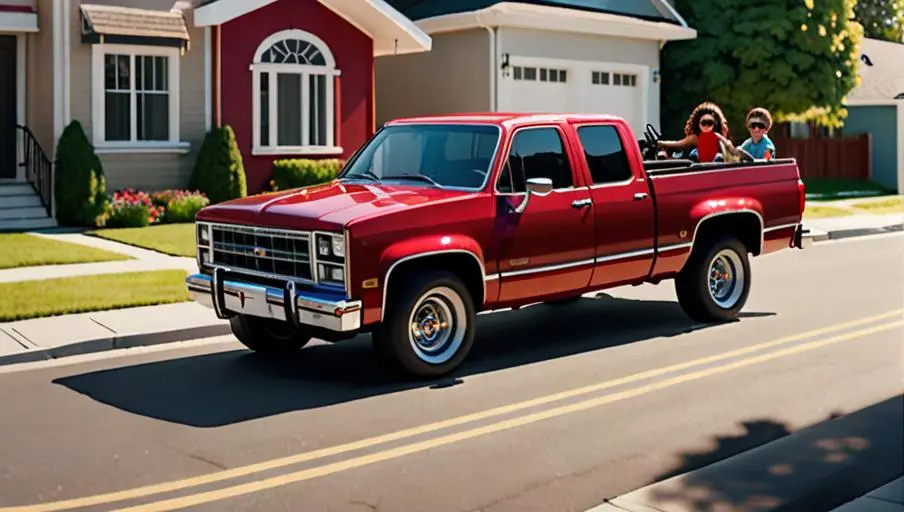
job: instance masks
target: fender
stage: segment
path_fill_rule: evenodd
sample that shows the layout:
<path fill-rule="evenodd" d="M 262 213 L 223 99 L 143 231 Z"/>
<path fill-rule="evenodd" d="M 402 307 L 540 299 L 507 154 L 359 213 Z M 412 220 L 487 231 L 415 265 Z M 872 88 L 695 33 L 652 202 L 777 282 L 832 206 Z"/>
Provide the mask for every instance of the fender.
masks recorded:
<path fill-rule="evenodd" d="M 700 202 L 691 209 L 690 220 L 694 224 L 694 228 L 688 257 L 693 250 L 697 241 L 700 229 L 708 220 L 718 217 L 735 214 L 754 214 L 759 222 L 759 245 L 757 253 L 761 253 L 764 245 L 764 227 L 763 208 L 759 201 L 745 197 L 734 197 L 735 198 L 710 199 Z"/>
<path fill-rule="evenodd" d="M 483 252 L 479 243 L 469 236 L 457 234 L 433 235 L 419 237 L 398 242 L 386 248 L 381 255 L 379 263 L 379 268 L 382 279 L 381 322 L 385 314 L 389 283 L 393 270 L 400 264 L 414 259 L 441 254 L 455 253 L 469 255 L 474 258 L 480 268 L 484 299 L 486 301 L 486 271 Z"/>

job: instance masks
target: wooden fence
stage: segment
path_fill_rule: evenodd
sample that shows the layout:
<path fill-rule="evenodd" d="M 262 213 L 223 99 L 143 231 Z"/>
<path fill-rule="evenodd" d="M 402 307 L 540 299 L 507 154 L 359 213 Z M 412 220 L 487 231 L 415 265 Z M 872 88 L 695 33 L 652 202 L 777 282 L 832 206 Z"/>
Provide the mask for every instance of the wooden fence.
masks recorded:
<path fill-rule="evenodd" d="M 870 150 L 871 142 L 869 133 L 841 138 L 812 137 L 805 139 L 798 138 L 772 137 L 779 158 L 796 158 L 802 178 L 836 178 L 866 180 L 870 179 L 871 159 Z"/>

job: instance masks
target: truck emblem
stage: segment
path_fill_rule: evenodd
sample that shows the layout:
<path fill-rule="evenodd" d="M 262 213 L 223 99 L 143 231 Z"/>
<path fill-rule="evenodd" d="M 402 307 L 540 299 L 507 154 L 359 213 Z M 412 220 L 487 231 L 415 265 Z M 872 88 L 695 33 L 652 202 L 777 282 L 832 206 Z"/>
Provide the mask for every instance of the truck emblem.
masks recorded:
<path fill-rule="evenodd" d="M 264 257 L 268 254 L 267 253 L 266 249 L 259 247 L 255 247 L 253 250 L 253 254 L 258 257 Z"/>

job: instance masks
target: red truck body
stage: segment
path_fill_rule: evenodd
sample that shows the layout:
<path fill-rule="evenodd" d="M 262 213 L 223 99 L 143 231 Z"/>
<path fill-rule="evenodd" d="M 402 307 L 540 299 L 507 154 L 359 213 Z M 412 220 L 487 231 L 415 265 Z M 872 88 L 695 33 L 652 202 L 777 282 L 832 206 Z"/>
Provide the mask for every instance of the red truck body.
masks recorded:
<path fill-rule="evenodd" d="M 703 320 L 733 319 L 745 300 L 750 280 L 747 258 L 803 245 L 804 188 L 793 158 L 766 162 L 695 164 L 688 161 L 644 161 L 635 135 L 621 118 L 601 115 L 538 115 L 495 113 L 401 119 L 389 123 L 351 158 L 337 179 L 321 185 L 239 199 L 207 207 L 198 214 L 200 273 L 188 277 L 187 284 L 195 299 L 216 309 L 221 318 L 231 318 L 237 338 L 256 351 L 278 351 L 299 347 L 311 336 L 335 341 L 371 331 L 379 352 L 412 375 L 439 376 L 458 366 L 473 342 L 474 320 L 458 335 L 440 331 L 474 312 L 524 306 L 530 303 L 571 300 L 590 291 L 675 278 L 680 301 L 691 316 Z M 394 175 L 410 169 L 389 169 L 371 174 L 386 155 L 414 161 L 411 151 L 457 172 L 415 180 Z M 455 281 L 440 296 L 419 321 L 418 313 L 397 305 L 417 302 L 411 283 L 431 280 L 435 288 L 449 276 Z M 710 288 L 735 277 L 735 304 L 715 305 L 700 292 L 704 273 Z M 416 341 L 427 334 L 459 340 L 452 356 L 436 357 Z M 742 247 L 720 260 L 706 251 L 731 238 L 717 248 Z M 447 157 L 454 142 L 468 155 L 468 161 Z M 558 168 L 550 181 L 526 177 Z M 555 147 L 556 134 L 562 149 L 529 153 L 532 147 Z M 412 140 L 425 142 L 404 153 L 398 148 Z M 464 300 L 447 290 L 464 290 Z M 291 329 L 279 332 L 276 321 Z M 273 348 L 288 339 L 299 341 Z"/>

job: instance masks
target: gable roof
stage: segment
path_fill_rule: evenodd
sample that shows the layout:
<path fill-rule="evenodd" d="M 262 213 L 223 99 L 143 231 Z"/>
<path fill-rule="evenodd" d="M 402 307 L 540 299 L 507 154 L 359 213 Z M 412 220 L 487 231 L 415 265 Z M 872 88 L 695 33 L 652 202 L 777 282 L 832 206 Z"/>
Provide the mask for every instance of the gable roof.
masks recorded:
<path fill-rule="evenodd" d="M 306 0 L 312 2 L 319 2 L 369 36 L 373 41 L 375 56 L 431 51 L 432 39 L 409 19 L 384 0 Z M 220 25 L 256 10 L 269 6 L 279 0 L 203 0 L 194 11 L 194 26 L 207 26 Z"/>
<path fill-rule="evenodd" d="M 864 38 L 861 47 L 861 55 L 860 70 L 861 84 L 847 95 L 845 105 L 890 103 L 904 98 L 898 96 L 904 94 L 904 66 L 900 63 L 904 62 L 904 44 L 890 42 L 874 39 Z"/>
<path fill-rule="evenodd" d="M 590 12 L 629 16 L 649 21 L 671 23 L 688 26 L 666 0 L 515 0 L 511 3 L 565 8 Z M 437 16 L 462 13 L 484 9 L 503 2 L 503 0 L 386 0 L 394 7 L 414 21 Z"/>

